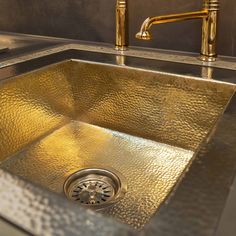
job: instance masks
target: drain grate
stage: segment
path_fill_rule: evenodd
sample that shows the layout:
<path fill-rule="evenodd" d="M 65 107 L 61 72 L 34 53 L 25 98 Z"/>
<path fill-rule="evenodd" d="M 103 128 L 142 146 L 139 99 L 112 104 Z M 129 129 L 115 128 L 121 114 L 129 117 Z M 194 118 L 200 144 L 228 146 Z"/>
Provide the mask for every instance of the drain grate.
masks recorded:
<path fill-rule="evenodd" d="M 101 204 L 102 202 L 106 202 L 110 200 L 114 196 L 115 192 L 115 191 L 112 185 L 106 182 L 101 181 L 94 179 L 96 177 L 89 176 L 87 177 L 91 179 L 80 182 L 74 184 L 73 189 L 70 193 L 70 198 L 75 201 L 79 201 L 82 204 Z"/>
<path fill-rule="evenodd" d="M 67 198 L 71 200 L 87 206 L 93 207 L 99 209 L 115 203 L 123 197 L 126 191 L 127 187 L 123 177 L 120 173 L 116 172 L 116 173 L 103 169 L 97 169 L 94 168 L 90 169 L 84 169 L 77 172 L 71 175 L 66 181 L 64 186 L 64 190 Z"/>

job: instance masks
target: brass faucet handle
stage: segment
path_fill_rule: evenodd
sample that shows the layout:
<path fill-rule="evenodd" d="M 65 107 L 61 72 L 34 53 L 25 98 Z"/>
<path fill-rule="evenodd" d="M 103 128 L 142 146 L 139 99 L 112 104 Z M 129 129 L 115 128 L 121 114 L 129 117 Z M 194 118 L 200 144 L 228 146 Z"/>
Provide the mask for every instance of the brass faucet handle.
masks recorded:
<path fill-rule="evenodd" d="M 219 0 L 204 0 L 203 3 L 203 8 L 206 9 L 210 10 L 211 11 L 218 11 L 220 6 Z"/>

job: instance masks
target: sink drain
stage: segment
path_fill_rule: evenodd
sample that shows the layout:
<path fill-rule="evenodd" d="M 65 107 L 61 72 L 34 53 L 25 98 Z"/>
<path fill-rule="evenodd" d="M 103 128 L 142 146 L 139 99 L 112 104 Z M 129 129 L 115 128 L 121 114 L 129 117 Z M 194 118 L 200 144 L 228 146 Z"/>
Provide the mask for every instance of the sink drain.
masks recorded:
<path fill-rule="evenodd" d="M 68 199 L 77 202 L 82 205 L 84 205 L 98 209 L 103 208 L 115 203 L 121 199 L 124 195 L 127 189 L 127 186 L 123 176 L 116 171 L 111 171 L 104 169 L 92 168 L 90 169 L 83 169 L 71 175 L 66 181 L 64 185 L 64 191 Z"/>

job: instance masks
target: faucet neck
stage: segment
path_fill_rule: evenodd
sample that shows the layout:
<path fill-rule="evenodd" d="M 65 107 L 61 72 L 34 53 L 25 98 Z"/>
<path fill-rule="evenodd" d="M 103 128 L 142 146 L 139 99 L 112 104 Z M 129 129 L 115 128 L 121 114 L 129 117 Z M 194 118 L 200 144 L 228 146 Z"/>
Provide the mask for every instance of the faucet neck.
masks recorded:
<path fill-rule="evenodd" d="M 116 5 L 116 41 L 115 46 L 116 44 L 116 50 L 121 50 L 119 51 L 125 50 L 128 46 L 128 0 L 117 0 Z"/>
<path fill-rule="evenodd" d="M 201 60 L 211 62 L 211 61 L 215 61 L 217 56 L 216 50 L 217 42 L 217 30 L 218 20 L 219 4 L 219 0 L 204 0 L 203 4 L 203 8 L 208 11 L 208 13 L 207 17 L 203 18 L 202 31 L 202 37 L 201 56 Z"/>

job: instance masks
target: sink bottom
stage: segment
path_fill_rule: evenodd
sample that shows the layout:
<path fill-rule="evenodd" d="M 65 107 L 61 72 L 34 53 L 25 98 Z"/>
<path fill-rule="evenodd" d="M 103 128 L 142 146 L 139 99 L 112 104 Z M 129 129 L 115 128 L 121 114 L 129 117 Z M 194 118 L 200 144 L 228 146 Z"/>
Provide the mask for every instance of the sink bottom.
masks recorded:
<path fill-rule="evenodd" d="M 151 218 L 176 183 L 193 156 L 193 151 L 188 150 L 141 138 L 77 121 L 73 121 L 59 128 L 47 136 L 25 148 L 24 150 L 1 163 L 1 167 L 6 169 L 12 173 L 45 187 L 52 191 L 65 196 L 63 186 L 67 178 L 75 172 L 87 168 L 92 168 L 115 169 L 123 175 L 127 182 L 127 191 L 125 195 L 121 200 L 110 206 L 100 211 L 106 215 L 109 215 L 122 222 L 130 225 L 137 229 L 141 229 Z"/>

